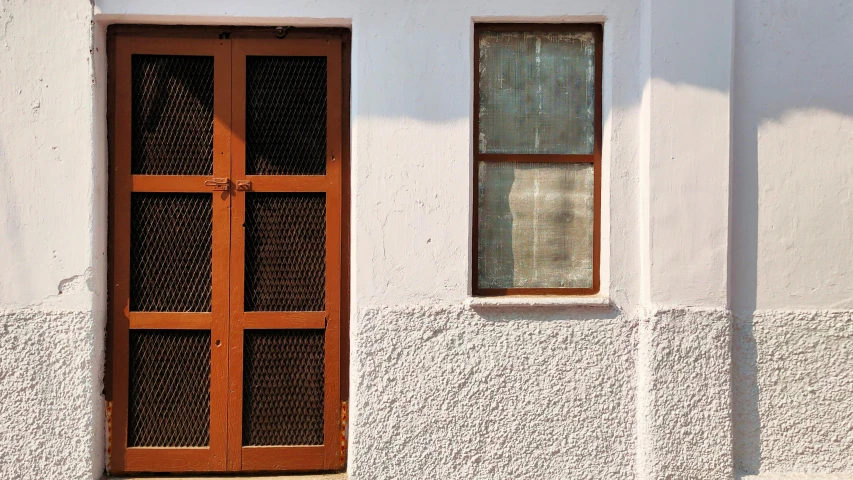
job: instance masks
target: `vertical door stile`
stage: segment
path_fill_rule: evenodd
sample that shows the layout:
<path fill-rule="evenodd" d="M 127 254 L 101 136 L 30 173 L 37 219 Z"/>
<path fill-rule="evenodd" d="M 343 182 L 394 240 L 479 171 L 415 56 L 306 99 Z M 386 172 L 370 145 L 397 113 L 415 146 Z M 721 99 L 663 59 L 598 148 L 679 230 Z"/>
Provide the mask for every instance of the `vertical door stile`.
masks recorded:
<path fill-rule="evenodd" d="M 327 48 L 327 166 L 326 174 L 328 183 L 326 203 L 326 313 L 327 317 L 325 341 L 325 420 L 324 424 L 325 464 L 324 469 L 339 468 L 340 448 L 340 337 L 341 261 L 342 248 L 341 237 L 342 181 L 341 177 L 343 158 L 341 145 L 342 141 L 341 82 L 342 70 L 340 41 L 330 42 Z"/>
<path fill-rule="evenodd" d="M 225 470 L 227 454 L 227 423 L 229 336 L 228 325 L 229 313 L 229 280 L 230 238 L 231 234 L 230 215 L 231 199 L 230 190 L 213 191 L 213 276 L 211 342 L 213 368 L 211 387 L 211 446 L 215 470 Z M 214 178 L 229 178 L 231 174 L 231 63 L 230 40 L 218 39 L 215 47 L 214 64 L 214 143 L 213 147 L 214 163 Z"/>
<path fill-rule="evenodd" d="M 242 467 L 242 422 L 243 334 L 244 280 L 245 210 L 246 192 L 232 189 L 230 304 L 231 310 L 229 333 L 229 356 L 230 360 L 229 377 L 228 446 L 228 471 L 239 471 Z M 235 182 L 245 178 L 245 139 L 246 57 L 239 40 L 233 40 L 231 45 L 232 87 L 231 93 L 232 129 L 232 146 L 231 169 Z"/>
<path fill-rule="evenodd" d="M 111 315 L 113 334 L 112 362 L 113 380 L 113 427 L 111 455 L 112 469 L 120 472 L 126 470 L 126 450 L 127 440 L 129 373 L 129 318 L 130 246 L 130 209 L 131 103 L 131 57 L 126 38 L 117 37 L 114 64 L 115 75 L 114 96 L 115 106 L 113 122 L 114 154 L 111 164 L 111 189 L 114 202 L 113 208 L 114 216 L 110 219 L 113 261 L 111 266 L 113 282 L 111 286 Z"/>

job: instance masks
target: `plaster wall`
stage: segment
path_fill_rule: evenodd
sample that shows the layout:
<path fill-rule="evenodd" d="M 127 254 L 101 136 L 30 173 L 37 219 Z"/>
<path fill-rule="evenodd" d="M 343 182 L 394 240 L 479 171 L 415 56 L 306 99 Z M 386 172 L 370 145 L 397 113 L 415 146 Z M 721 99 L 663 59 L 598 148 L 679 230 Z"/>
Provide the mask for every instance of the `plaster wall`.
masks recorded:
<path fill-rule="evenodd" d="M 774 0 L 742 0 L 735 2 L 731 215 L 731 307 L 736 317 L 733 340 L 733 408 L 735 465 L 741 472 L 773 476 L 788 473 L 853 473 L 853 442 L 850 421 L 853 416 L 851 338 L 853 291 L 851 240 L 853 236 L 853 97 L 848 80 L 853 73 L 853 4 L 846 2 L 815 3 Z"/>
<path fill-rule="evenodd" d="M 95 93 L 99 82 L 93 60 L 92 6 L 86 1 L 55 2 L 51 1 L 1 0 L 0 5 L 0 181 L 0 367 L 0 478 L 97 478 L 103 470 L 103 400 L 102 395 L 105 291 L 104 224 L 105 215 L 104 136 L 97 130 L 102 114 Z"/>
<path fill-rule="evenodd" d="M 732 200 L 733 204 L 732 221 L 732 309 L 739 312 L 772 309 L 853 309 L 853 258 L 849 247 L 853 238 L 853 96 L 848 80 L 853 74 L 853 6 L 850 2 L 827 3 L 815 8 L 807 3 L 776 0 L 742 0 L 737 2 L 735 64 Z"/>
<path fill-rule="evenodd" d="M 473 21 L 513 20 L 518 21 L 612 21 L 605 26 L 605 76 L 620 80 L 604 84 L 605 175 L 612 179 L 606 186 L 626 193 L 609 200 L 603 208 L 620 216 L 621 225 L 603 252 L 603 264 L 620 263 L 619 268 L 608 268 L 602 286 L 624 302 L 636 302 L 636 260 L 624 249 L 613 259 L 610 243 L 627 244 L 636 234 L 636 180 L 629 172 L 634 171 L 637 140 L 635 106 L 642 85 L 634 70 L 638 59 L 637 39 L 640 27 L 635 2 L 623 0 L 583 0 L 568 6 L 556 0 L 526 4 L 505 0 L 485 4 L 476 2 L 333 1 L 321 3 L 306 1 L 287 2 L 254 1 L 237 4 L 224 1 L 190 2 L 141 2 L 109 0 L 95 3 L 99 21 L 186 23 L 353 25 L 352 131 L 353 142 L 354 300 L 359 307 L 421 304 L 453 304 L 464 301 L 469 292 L 469 258 L 471 173 Z M 611 215 L 605 215 L 604 231 L 609 239 Z M 617 139 L 611 138 L 617 124 L 621 133 Z"/>
<path fill-rule="evenodd" d="M 101 475 L 104 460 L 102 381 L 105 272 L 105 26 L 110 23 L 226 24 L 352 26 L 353 228 L 349 477 L 353 478 L 730 478 L 736 474 L 853 473 L 851 442 L 851 319 L 851 310 L 850 195 L 851 96 L 842 81 L 851 75 L 851 8 L 841 2 L 806 8 L 781 0 L 651 0 L 437 1 L 369 0 L 345 1 L 106 0 L 65 2 L 0 0 L 0 110 L 14 113 L 0 116 L 0 226 L 0 304 L 0 478 L 92 478 Z M 602 295 L 612 306 L 472 307 L 463 304 L 469 294 L 473 21 L 604 21 L 604 150 Z"/>
<path fill-rule="evenodd" d="M 727 306 L 728 215 L 730 136 L 730 104 L 733 28 L 733 0 L 686 2 L 675 0 L 651 0 L 644 3 L 643 53 L 645 90 L 641 105 L 642 117 L 648 129 L 641 137 L 642 165 L 646 186 L 648 216 L 644 218 L 647 240 L 648 262 L 643 280 L 649 283 L 647 303 L 666 306 L 680 305 L 722 308 Z"/>

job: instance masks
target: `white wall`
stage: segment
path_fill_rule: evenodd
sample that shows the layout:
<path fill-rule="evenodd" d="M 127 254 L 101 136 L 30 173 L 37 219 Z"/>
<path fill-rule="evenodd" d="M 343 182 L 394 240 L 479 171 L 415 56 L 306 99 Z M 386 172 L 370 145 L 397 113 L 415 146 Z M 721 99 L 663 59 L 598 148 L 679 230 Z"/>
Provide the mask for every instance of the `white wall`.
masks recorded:
<path fill-rule="evenodd" d="M 798 2 L 778 0 L 741 0 L 736 2 L 733 121 L 731 303 L 735 316 L 733 401 L 735 465 L 746 472 L 853 472 L 853 326 L 853 143 L 853 92 L 849 80 L 853 75 L 853 5 L 849 2 Z"/>
<path fill-rule="evenodd" d="M 0 478 L 93 478 L 103 466 L 102 377 L 105 270 L 104 30 L 109 22 L 352 26 L 353 293 L 349 472 L 352 478 L 729 478 L 735 473 L 853 472 L 853 375 L 853 310 L 853 306 L 850 201 L 853 98 L 845 82 L 853 71 L 853 8 L 841 3 L 804 6 L 783 0 L 616 0 L 472 1 L 334 0 L 329 2 L 118 0 L 47 2 L 0 0 L 0 137 L 0 165 L 3 175 L 0 252 L 0 334 Z M 605 21 L 603 295 L 613 302 L 610 308 L 555 307 L 473 308 L 463 305 L 469 294 L 473 21 Z"/>
<path fill-rule="evenodd" d="M 104 216 L 105 197 L 104 138 L 96 128 L 104 111 L 96 112 L 95 84 L 104 80 L 95 76 L 92 51 L 92 8 L 88 1 L 4 0 L 0 2 L 0 180 L 0 409 L 0 478 L 93 478 L 101 474 L 103 462 L 103 408 L 102 387 L 105 285 Z"/>
<path fill-rule="evenodd" d="M 853 6 L 849 1 L 814 4 L 776 0 L 742 0 L 737 3 L 737 47 L 735 51 L 735 114 L 733 196 L 733 243 L 733 310 L 740 311 L 759 309 L 853 309 L 853 259 L 849 246 L 853 243 L 853 90 L 848 82 L 853 72 Z"/>

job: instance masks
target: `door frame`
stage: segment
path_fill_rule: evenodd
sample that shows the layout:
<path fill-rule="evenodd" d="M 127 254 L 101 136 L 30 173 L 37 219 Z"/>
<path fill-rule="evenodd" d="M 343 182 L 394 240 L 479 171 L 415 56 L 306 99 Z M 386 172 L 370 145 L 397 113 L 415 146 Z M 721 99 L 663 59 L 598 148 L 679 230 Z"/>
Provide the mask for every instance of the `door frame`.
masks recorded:
<path fill-rule="evenodd" d="M 224 441 L 214 443 L 214 435 L 227 435 L 227 426 L 212 422 L 210 448 L 193 448 L 189 455 L 174 456 L 175 451 L 188 449 L 147 447 L 135 449 L 126 447 L 129 358 L 128 348 L 130 321 L 129 305 L 119 305 L 115 298 L 127 298 L 129 283 L 118 281 L 129 276 L 129 264 L 117 264 L 115 258 L 128 258 L 130 217 L 119 212 L 129 212 L 130 192 L 139 182 L 128 181 L 130 163 L 114 161 L 117 154 L 129 155 L 130 125 L 117 125 L 117 114 L 130 106 L 129 92 L 117 88 L 116 75 L 122 61 L 129 62 L 128 48 L 140 53 L 204 52 L 204 50 L 187 50 L 186 45 L 215 44 L 227 51 L 228 81 L 220 77 L 220 63 L 215 58 L 215 130 L 223 127 L 216 122 L 226 118 L 230 130 L 232 87 L 231 83 L 232 39 L 251 39 L 272 42 L 302 43 L 306 40 L 322 40 L 339 43 L 340 100 L 340 286 L 337 294 L 340 299 L 339 324 L 333 342 L 339 345 L 337 409 L 329 410 L 336 398 L 326 398 L 323 410 L 330 415 L 338 411 L 334 423 L 325 422 L 322 461 L 277 463 L 262 462 L 247 472 L 277 469 L 282 471 L 341 470 L 346 466 L 346 403 L 349 393 L 350 237 L 350 71 L 351 34 L 348 28 L 285 28 L 285 39 L 280 38 L 282 30 L 271 27 L 235 27 L 112 25 L 107 30 L 108 94 L 107 101 L 109 176 L 108 211 L 108 302 L 107 334 L 104 382 L 108 430 L 107 466 L 111 474 L 153 471 L 174 473 L 234 470 Z M 218 360 L 228 364 L 229 341 L 226 304 L 225 322 L 208 322 L 211 328 L 211 415 L 213 419 L 215 392 L 222 388 L 227 398 L 227 373 L 218 380 L 213 370 Z M 215 166 L 214 176 L 234 178 L 230 171 L 231 144 L 218 144 L 214 132 L 215 152 L 223 152 L 229 160 L 229 171 L 225 174 Z M 227 117 L 220 107 L 219 88 L 226 88 Z M 214 273 L 219 268 L 229 269 L 227 262 L 225 266 L 214 264 Z M 158 191 L 177 191 L 177 185 Z M 216 338 L 222 341 L 222 346 L 214 346 Z M 220 314 L 216 306 L 210 315 Z M 153 188 L 143 182 L 140 188 Z M 214 238 L 223 233 L 214 230 Z M 209 187 L 197 191 L 210 192 Z"/>

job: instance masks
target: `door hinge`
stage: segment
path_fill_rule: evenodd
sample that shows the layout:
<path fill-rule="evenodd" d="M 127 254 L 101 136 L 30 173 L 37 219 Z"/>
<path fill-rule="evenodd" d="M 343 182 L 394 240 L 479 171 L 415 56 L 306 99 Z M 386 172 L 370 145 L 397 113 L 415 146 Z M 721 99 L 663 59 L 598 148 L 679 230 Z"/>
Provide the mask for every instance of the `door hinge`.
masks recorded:
<path fill-rule="evenodd" d="M 341 404 L 340 433 L 340 466 L 343 467 L 346 465 L 347 455 L 347 443 L 348 411 L 348 402 L 343 400 Z"/>
<path fill-rule="evenodd" d="M 109 400 L 105 402 L 106 442 L 105 468 L 108 473 L 112 471 L 111 465 L 112 443 L 112 415 L 113 401 Z"/>

